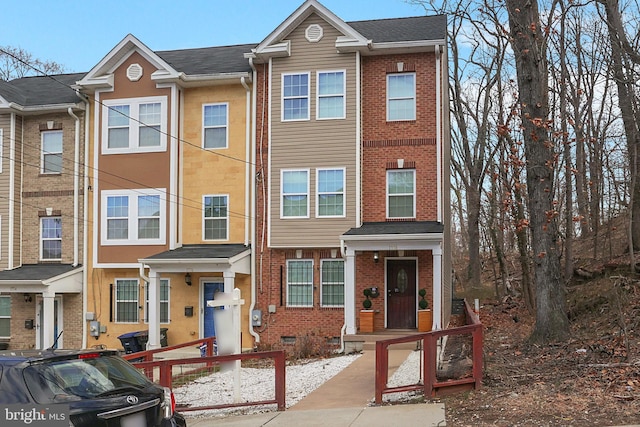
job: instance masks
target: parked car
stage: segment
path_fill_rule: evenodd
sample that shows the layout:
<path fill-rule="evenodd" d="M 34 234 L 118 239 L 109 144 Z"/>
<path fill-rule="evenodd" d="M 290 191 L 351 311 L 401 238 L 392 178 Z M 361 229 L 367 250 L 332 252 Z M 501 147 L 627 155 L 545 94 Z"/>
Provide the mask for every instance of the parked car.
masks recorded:
<path fill-rule="evenodd" d="M 132 365 L 121 357 L 117 350 L 50 350 L 0 351 L 0 404 L 46 405 L 50 407 L 55 404 L 66 405 L 69 409 L 68 417 L 71 425 L 78 427 L 125 426 L 185 427 L 186 422 L 183 416 L 175 411 L 175 399 L 170 389 L 156 385 Z"/>

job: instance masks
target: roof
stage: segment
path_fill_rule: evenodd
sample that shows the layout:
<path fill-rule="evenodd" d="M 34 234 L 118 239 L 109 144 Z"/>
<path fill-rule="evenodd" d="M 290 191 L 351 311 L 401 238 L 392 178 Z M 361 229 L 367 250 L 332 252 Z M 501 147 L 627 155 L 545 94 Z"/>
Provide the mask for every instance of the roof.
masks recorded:
<path fill-rule="evenodd" d="M 204 245 L 185 245 L 176 249 L 167 251 L 145 258 L 145 260 L 168 260 L 191 259 L 216 259 L 231 258 L 244 252 L 250 250 L 250 247 L 240 244 L 208 244 Z"/>
<path fill-rule="evenodd" d="M 256 44 L 243 44 L 239 45 L 176 50 L 166 51 L 155 51 L 157 55 L 169 64 L 177 71 L 189 75 L 218 74 L 244 72 L 252 72 L 248 60 L 242 56 L 256 46 Z"/>
<path fill-rule="evenodd" d="M 15 103 L 25 107 L 29 107 L 47 105 L 78 103 L 81 99 L 71 87 L 73 85 L 84 76 L 84 73 L 75 73 L 73 74 L 61 74 L 50 76 L 32 76 L 15 79 L 8 82 L 0 81 L 0 94 L 6 101 Z"/>
<path fill-rule="evenodd" d="M 348 22 L 346 23 L 364 36 L 376 43 L 413 41 L 424 40 L 442 40 L 446 39 L 447 33 L 447 19 L 446 15 L 434 15 L 426 16 L 359 21 Z"/>
<path fill-rule="evenodd" d="M 443 233 L 445 227 L 442 223 L 435 221 L 397 221 L 393 222 L 364 222 L 361 227 L 353 228 L 344 233 L 343 236 L 358 236 L 381 235 L 403 235 L 430 234 Z"/>
<path fill-rule="evenodd" d="M 81 269 L 82 265 L 73 266 L 69 264 L 44 264 L 29 264 L 10 270 L 0 271 L 0 281 L 42 281 L 56 277 L 74 270 Z"/>

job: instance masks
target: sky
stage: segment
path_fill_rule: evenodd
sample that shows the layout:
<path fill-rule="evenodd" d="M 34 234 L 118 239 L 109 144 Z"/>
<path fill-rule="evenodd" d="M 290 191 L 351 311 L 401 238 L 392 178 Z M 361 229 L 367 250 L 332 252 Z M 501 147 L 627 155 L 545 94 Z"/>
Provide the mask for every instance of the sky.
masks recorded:
<path fill-rule="evenodd" d="M 128 34 L 132 34 L 148 47 L 155 51 L 255 43 L 259 43 L 302 4 L 304 0 L 246 0 L 241 2 L 229 0 L 159 0 L 153 1 L 133 0 L 89 1 L 67 0 L 21 0 L 3 2 L 1 13 L 0 45 L 21 48 L 33 55 L 34 59 L 56 62 L 64 67 L 65 72 L 87 72 L 103 58 Z M 320 0 L 321 3 L 344 21 L 378 19 L 425 15 L 424 9 L 401 0 Z"/>

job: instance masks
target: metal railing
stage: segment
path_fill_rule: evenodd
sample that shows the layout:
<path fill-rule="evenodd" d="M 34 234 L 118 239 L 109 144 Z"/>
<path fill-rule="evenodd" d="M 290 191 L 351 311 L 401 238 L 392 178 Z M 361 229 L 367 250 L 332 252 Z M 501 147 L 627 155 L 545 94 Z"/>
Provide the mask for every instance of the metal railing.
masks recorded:
<path fill-rule="evenodd" d="M 422 391 L 426 398 L 437 396 L 439 391 L 445 389 L 454 390 L 465 389 L 477 389 L 481 387 L 482 374 L 483 340 L 483 332 L 482 325 L 479 319 L 479 315 L 472 310 L 469 304 L 465 300 L 465 308 L 466 326 L 434 331 L 421 334 L 378 341 L 376 343 L 375 404 L 381 404 L 384 394 L 414 391 Z M 471 375 L 464 378 L 441 381 L 437 377 L 437 361 L 438 341 L 444 337 L 465 336 L 471 336 L 472 342 L 472 366 Z M 389 377 L 389 363 L 388 350 L 389 346 L 396 344 L 416 342 L 420 344 L 423 352 L 422 354 L 423 380 L 413 384 L 388 387 Z"/>

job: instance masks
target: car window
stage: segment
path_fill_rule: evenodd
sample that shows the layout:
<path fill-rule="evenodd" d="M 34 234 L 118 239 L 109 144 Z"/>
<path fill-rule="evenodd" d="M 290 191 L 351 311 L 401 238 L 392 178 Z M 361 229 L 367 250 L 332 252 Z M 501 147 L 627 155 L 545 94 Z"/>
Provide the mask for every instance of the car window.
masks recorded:
<path fill-rule="evenodd" d="M 150 384 L 146 377 L 127 362 L 118 357 L 109 356 L 105 357 L 66 360 L 46 361 L 32 365 L 24 369 L 25 380 L 30 392 L 38 403 L 51 403 L 99 397 L 99 396 L 121 388 L 130 393 L 132 388 L 142 389 Z"/>

